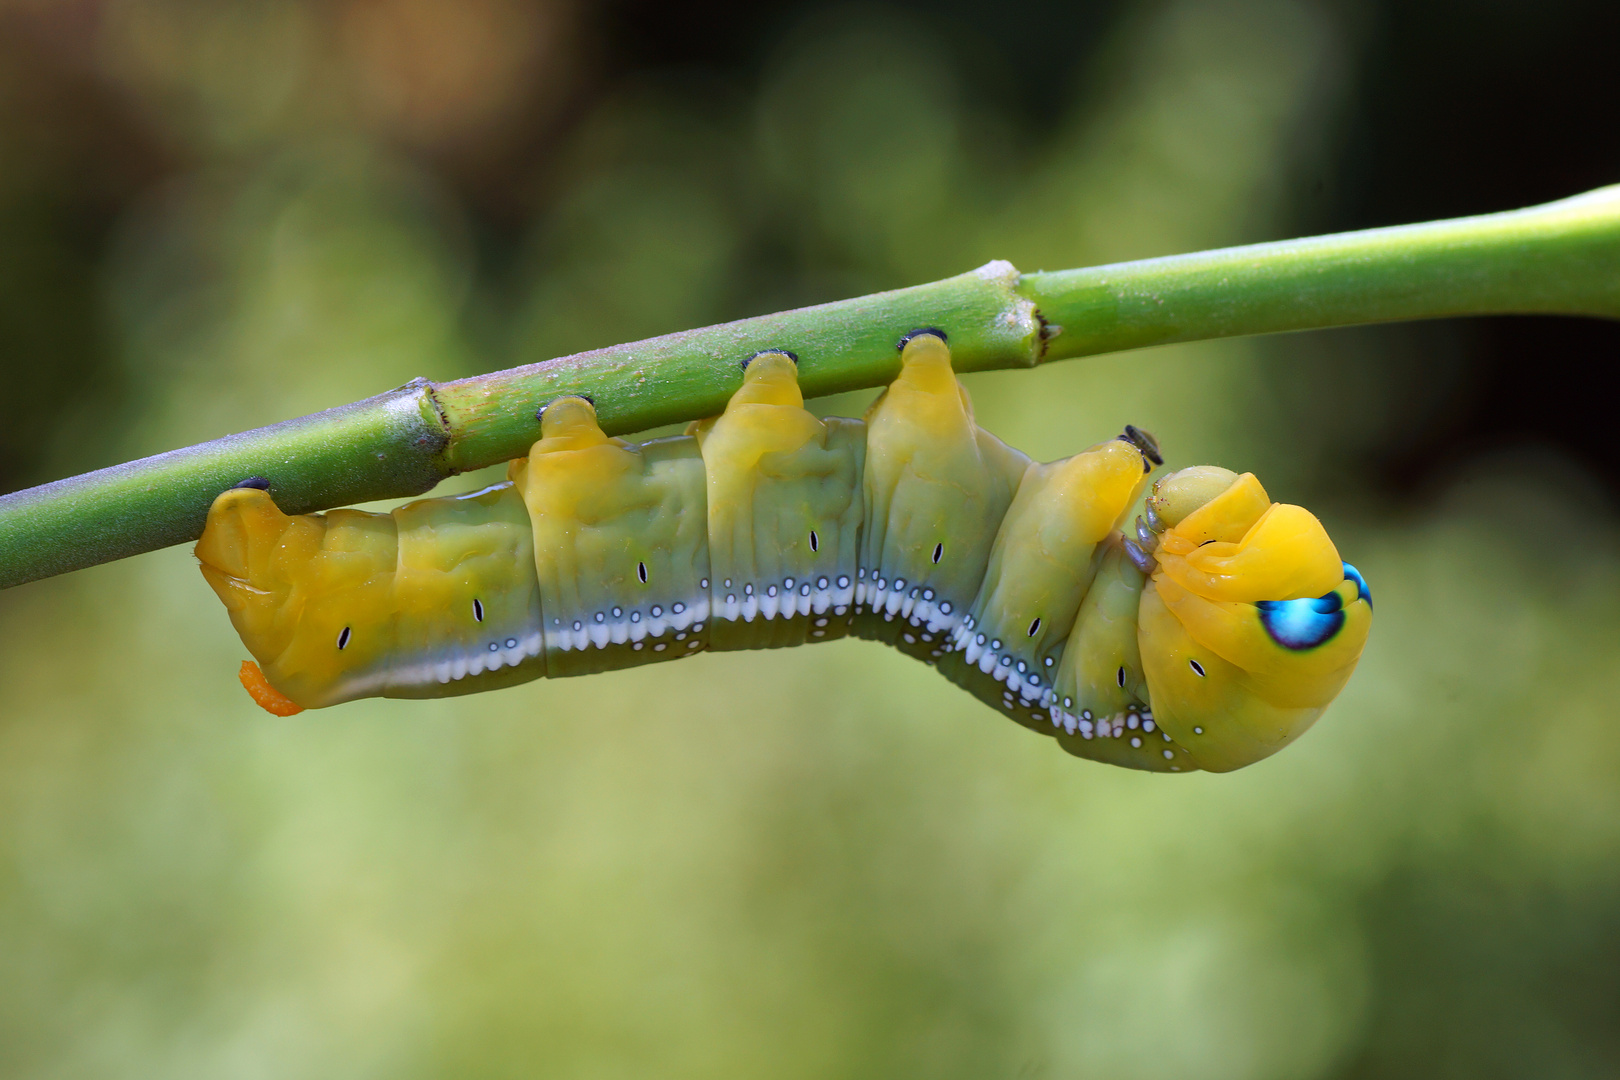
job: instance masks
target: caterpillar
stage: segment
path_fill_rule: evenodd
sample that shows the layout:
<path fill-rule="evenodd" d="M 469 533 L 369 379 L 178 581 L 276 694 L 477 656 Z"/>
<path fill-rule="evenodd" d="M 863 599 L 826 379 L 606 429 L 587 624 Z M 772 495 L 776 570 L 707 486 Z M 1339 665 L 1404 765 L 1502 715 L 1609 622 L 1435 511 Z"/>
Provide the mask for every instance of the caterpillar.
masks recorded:
<path fill-rule="evenodd" d="M 588 398 L 563 396 L 539 411 L 540 438 L 500 484 L 467 495 L 419 500 L 382 515 L 347 509 L 289 517 L 257 477 L 220 494 L 194 553 L 251 655 L 241 679 L 260 704 L 281 715 L 369 696 L 420 698 L 476 692 L 539 678 L 590 674 L 713 651 L 785 647 L 852 636 L 878 640 L 927 663 L 989 705 L 1081 757 L 1152 771 L 1232 770 L 1270 755 L 1306 730 L 1346 684 L 1367 639 L 1373 605 L 1365 582 L 1306 509 L 1272 502 L 1255 476 L 1203 465 L 1149 479 L 1163 461 L 1154 438 L 1134 428 L 1064 460 L 1039 464 L 977 426 L 942 332 L 928 328 L 901 339 L 901 372 L 861 419 L 818 418 L 805 409 L 792 353 L 766 350 L 743 363 L 743 382 L 721 415 L 690 424 L 685 434 L 636 444 L 605 435 Z"/>

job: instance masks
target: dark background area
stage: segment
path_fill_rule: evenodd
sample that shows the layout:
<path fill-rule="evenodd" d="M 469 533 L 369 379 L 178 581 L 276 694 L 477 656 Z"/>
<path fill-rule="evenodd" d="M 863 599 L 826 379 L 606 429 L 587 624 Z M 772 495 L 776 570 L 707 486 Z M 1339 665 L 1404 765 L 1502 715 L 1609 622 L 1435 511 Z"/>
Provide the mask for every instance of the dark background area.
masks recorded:
<path fill-rule="evenodd" d="M 1300 235 L 1519 208 L 1620 179 L 1620 82 L 1614 70 L 1620 8 L 1593 0 L 1470 3 L 1458 0 L 1341 5 L 1360 40 L 1351 102 L 1333 153 L 1293 192 Z M 9 490 L 53 478 L 46 451 L 71 441 L 60 433 L 118 425 L 119 380 L 98 312 L 97 268 L 114 223 L 130 201 L 185 164 L 186 152 L 163 139 L 114 87 L 98 77 L 82 43 L 84 24 L 97 18 L 95 4 L 0 13 L 0 77 L 4 87 L 6 180 L 0 191 L 0 364 L 13 401 L 27 401 L 0 430 L 0 487 Z M 1396 499 L 1420 495 L 1479 455 L 1522 444 L 1543 444 L 1574 455 L 1613 492 L 1620 490 L 1620 441 L 1611 437 L 1613 366 L 1620 349 L 1620 325 L 1594 320 L 1504 316 L 1399 330 L 1442 361 L 1404 369 L 1388 391 L 1427 405 L 1371 447 L 1324 466 Z M 480 245 L 480 274 L 496 282 L 511 268 L 524 223 L 541 207 L 547 157 L 601 95 L 649 73 L 679 72 L 723 86 L 750 85 L 775 42 L 823 4 L 660 4 L 620 0 L 587 7 L 575 40 L 582 70 L 560 102 L 535 123 L 514 125 L 469 155 L 462 145 L 415 148 L 462 196 Z M 1037 140 L 1114 22 L 1130 6 L 1119 2 L 1025 3 L 1017 9 L 944 1 L 893 6 L 930 22 L 944 41 L 960 44 L 969 80 Z"/>

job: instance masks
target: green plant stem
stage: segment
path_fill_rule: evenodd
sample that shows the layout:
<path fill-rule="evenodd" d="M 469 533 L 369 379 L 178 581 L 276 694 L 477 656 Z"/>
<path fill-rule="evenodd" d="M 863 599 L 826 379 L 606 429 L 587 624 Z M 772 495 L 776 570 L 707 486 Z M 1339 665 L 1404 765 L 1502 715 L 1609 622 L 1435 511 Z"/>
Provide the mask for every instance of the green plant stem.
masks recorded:
<path fill-rule="evenodd" d="M 1020 291 L 1034 301 L 1047 321 L 1064 326 L 1042 360 L 1054 360 L 1161 344 L 1222 337 L 1451 316 L 1536 313 L 1620 318 L 1620 189 L 1618 185 L 1525 210 L 1233 248 L 1092 268 L 1023 275 Z"/>
<path fill-rule="evenodd" d="M 306 512 L 359 501 L 420 494 L 444 478 L 521 455 L 538 435 L 537 408 L 565 393 L 591 396 L 606 431 L 621 435 L 718 412 L 741 381 L 741 362 L 761 348 L 786 348 L 799 355 L 801 384 L 809 397 L 885 385 L 899 369 L 895 341 L 913 327 L 936 326 L 948 331 L 958 371 L 990 370 L 1172 342 L 1377 322 L 1462 315 L 1536 313 L 1620 317 L 1620 186 L 1520 211 L 1073 270 L 1021 274 L 1004 262 L 930 284 L 667 335 L 443 384 L 421 380 L 372 399 L 0 497 L 0 588 L 197 538 L 213 497 L 248 476 L 262 476 L 284 510 Z"/>

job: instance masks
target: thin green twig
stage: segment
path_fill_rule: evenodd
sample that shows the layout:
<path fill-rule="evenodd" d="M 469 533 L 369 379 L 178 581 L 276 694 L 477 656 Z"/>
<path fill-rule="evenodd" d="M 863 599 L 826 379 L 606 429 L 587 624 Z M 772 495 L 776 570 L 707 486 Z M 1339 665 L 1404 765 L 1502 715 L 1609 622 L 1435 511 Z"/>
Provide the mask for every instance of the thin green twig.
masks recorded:
<path fill-rule="evenodd" d="M 716 413 L 741 381 L 741 361 L 762 348 L 786 348 L 799 355 L 801 381 L 808 397 L 881 386 L 897 373 L 896 338 L 919 325 L 946 329 L 959 371 L 1006 368 L 1171 342 L 1454 315 L 1543 313 L 1620 318 L 1620 185 L 1526 210 L 1066 271 L 1023 273 L 1003 262 L 930 284 L 687 331 L 442 384 L 421 380 L 368 400 L 0 497 L 0 588 L 195 539 L 214 496 L 247 476 L 265 477 L 279 505 L 293 513 L 424 492 L 444 478 L 521 455 L 537 436 L 536 409 L 562 394 L 588 394 L 608 432 L 622 434 Z"/>

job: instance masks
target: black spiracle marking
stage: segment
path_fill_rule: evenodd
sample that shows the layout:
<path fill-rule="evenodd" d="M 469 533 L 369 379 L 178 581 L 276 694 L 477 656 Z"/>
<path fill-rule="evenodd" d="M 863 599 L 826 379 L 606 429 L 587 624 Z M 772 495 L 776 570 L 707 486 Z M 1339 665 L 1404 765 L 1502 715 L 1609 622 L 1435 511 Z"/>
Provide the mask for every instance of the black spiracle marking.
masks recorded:
<path fill-rule="evenodd" d="M 338 636 L 337 641 L 337 647 L 340 651 L 345 649 L 351 638 L 351 627 L 345 626 Z"/>
<path fill-rule="evenodd" d="M 1027 632 L 1027 636 L 1032 637 L 1038 632 L 1042 621 L 1040 617 L 1036 617 L 1030 625 Z"/>
<path fill-rule="evenodd" d="M 645 584 L 648 580 L 648 572 L 644 562 L 638 562 L 638 578 L 641 583 Z"/>
<path fill-rule="evenodd" d="M 935 547 L 932 554 L 932 562 L 937 565 L 941 560 L 943 552 L 943 545 L 940 541 Z"/>
<path fill-rule="evenodd" d="M 1126 685 L 1126 669 L 1121 665 L 1117 670 L 1116 675 L 1116 680 L 1117 684 L 1121 689 Z"/>
<path fill-rule="evenodd" d="M 481 622 L 484 620 L 484 608 L 480 599 L 474 597 L 473 604 L 473 610 L 476 621 Z"/>
<path fill-rule="evenodd" d="M 819 540 L 817 534 L 813 529 L 809 533 L 809 542 L 812 552 L 819 551 Z"/>
<path fill-rule="evenodd" d="M 1206 676 L 1206 672 L 1202 665 L 1197 660 L 1189 660 L 1189 664 L 1194 673 L 1201 678 Z"/>

